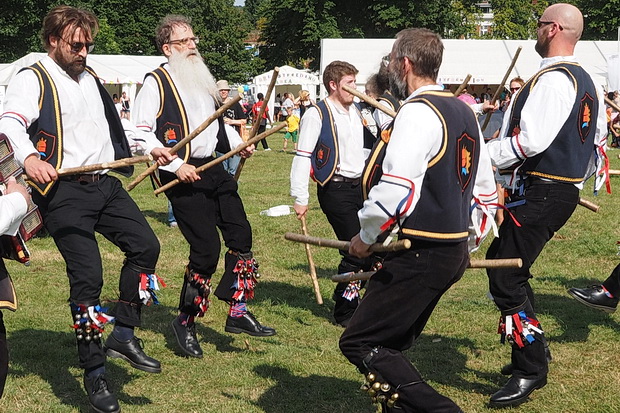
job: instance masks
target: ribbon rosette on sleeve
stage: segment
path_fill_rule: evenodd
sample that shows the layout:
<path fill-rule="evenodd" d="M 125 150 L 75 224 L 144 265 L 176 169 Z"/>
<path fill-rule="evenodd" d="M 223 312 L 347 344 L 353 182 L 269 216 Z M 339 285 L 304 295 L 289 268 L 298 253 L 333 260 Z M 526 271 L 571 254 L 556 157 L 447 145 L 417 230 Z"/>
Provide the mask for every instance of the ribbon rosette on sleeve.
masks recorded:
<path fill-rule="evenodd" d="M 257 283 L 257 280 L 260 276 L 258 272 L 258 262 L 253 258 L 244 259 L 240 257 L 235 266 L 233 272 L 238 276 L 233 286 L 236 291 L 233 295 L 233 299 L 236 301 L 240 301 L 252 299 L 254 296 L 254 289 Z"/>
<path fill-rule="evenodd" d="M 114 321 L 114 317 L 105 314 L 106 308 L 102 308 L 100 305 L 92 306 L 87 306 L 83 304 L 71 304 L 72 310 L 74 314 L 74 323 L 72 327 L 75 331 L 77 340 L 83 340 L 88 341 L 101 339 L 105 324 L 109 323 Z"/>
<path fill-rule="evenodd" d="M 150 305 L 151 302 L 158 306 L 159 302 L 155 292 L 155 291 L 160 290 L 160 283 L 162 287 L 166 287 L 166 285 L 160 277 L 155 274 L 151 274 L 141 273 L 140 276 L 139 292 L 139 296 L 141 300 L 144 305 Z"/>
<path fill-rule="evenodd" d="M 544 333 L 538 320 L 528 317 L 523 310 L 515 314 L 500 317 L 498 331 L 501 336 L 501 343 L 503 344 L 507 340 L 512 344 L 514 343 L 520 348 L 535 341 L 535 333 L 542 334 Z"/>

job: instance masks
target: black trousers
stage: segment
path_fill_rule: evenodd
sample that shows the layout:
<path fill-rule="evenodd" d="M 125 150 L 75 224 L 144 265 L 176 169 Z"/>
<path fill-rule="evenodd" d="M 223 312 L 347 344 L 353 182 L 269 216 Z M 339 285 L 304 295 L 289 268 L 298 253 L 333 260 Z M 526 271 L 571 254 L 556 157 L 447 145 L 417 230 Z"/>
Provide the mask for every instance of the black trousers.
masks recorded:
<path fill-rule="evenodd" d="M 6 380 L 8 374 L 9 354 L 7 342 L 5 325 L 4 324 L 2 311 L 0 311 L 0 398 L 2 397 L 5 386 Z M 8 273 L 2 258 L 0 258 L 0 277 L 8 277 Z"/>
<path fill-rule="evenodd" d="M 261 123 L 257 131 L 257 135 L 262 133 L 266 131 L 266 123 L 264 124 Z M 263 149 L 267 149 L 269 148 L 268 143 L 266 138 L 259 140 L 263 147 Z"/>
<path fill-rule="evenodd" d="M 201 180 L 191 183 L 181 183 L 168 190 L 166 194 L 171 202 L 178 226 L 190 246 L 189 267 L 195 272 L 209 276 L 215 273 L 219 258 L 221 248 L 219 235 L 217 229 L 221 231 L 226 247 L 232 251 L 244 253 L 250 252 L 252 245 L 252 237 L 251 228 L 246 216 L 243 204 L 237 190 L 238 186 L 234 178 L 223 169 L 222 165 L 218 164 L 200 174 Z M 231 301 L 235 290 L 231 287 L 236 280 L 232 270 L 225 272 L 215 292 L 216 297 L 226 301 Z M 192 159 L 188 162 L 196 167 L 208 162 L 214 158 Z M 162 183 L 166 183 L 177 177 L 173 173 L 161 172 Z"/>
<path fill-rule="evenodd" d="M 603 286 L 615 297 L 620 297 L 620 265 L 616 266 L 608 278 L 603 282 Z"/>
<path fill-rule="evenodd" d="M 98 304 L 103 283 L 102 262 L 95 232 L 99 233 L 119 248 L 125 255 L 125 263 L 121 271 L 119 286 L 120 299 L 111 313 L 120 321 L 128 325 L 140 326 L 141 306 L 139 295 L 139 273 L 144 272 L 154 272 L 160 250 L 159 241 L 135 203 L 122 186 L 121 182 L 115 177 L 104 175 L 99 181 L 93 182 L 67 181 L 59 180 L 45 198 L 37 193 L 33 193 L 33 199 L 40 208 L 46 228 L 54 240 L 65 261 L 70 287 L 70 302 L 89 306 Z M 99 343 L 92 342 L 87 343 L 78 341 L 79 365 L 85 369 L 102 364 L 106 359 Z"/>
<path fill-rule="evenodd" d="M 414 341 L 421 333 L 440 298 L 463 275 L 469 260 L 466 242 L 452 243 L 424 242 L 415 240 L 410 250 L 388 254 L 381 269 L 371 278 L 366 287 L 366 292 L 340 340 L 340 349 L 350 362 L 363 373 L 372 372 L 377 374 L 394 388 L 399 386 L 400 404 L 406 412 L 460 412 L 457 405 L 424 382 L 421 376 L 403 352 L 411 347 Z"/>
<path fill-rule="evenodd" d="M 329 181 L 323 186 L 317 185 L 317 197 L 322 210 L 326 216 L 338 239 L 344 241 L 349 241 L 360 232 L 360 225 L 357 213 L 362 207 L 363 201 L 361 186 L 359 180 L 355 182 L 337 182 Z M 341 297 L 349 283 L 338 283 L 335 288 L 334 297 L 336 304 L 334 315 L 337 322 L 348 318 L 357 306 L 357 300 L 349 301 Z M 362 270 L 368 270 L 371 265 L 371 259 L 361 259 L 351 255 L 345 251 L 339 251 L 342 258 L 338 268 L 338 273 L 355 272 Z"/>
<path fill-rule="evenodd" d="M 522 268 L 494 268 L 486 270 L 489 278 L 490 291 L 502 315 L 509 315 L 524 311 L 529 317 L 536 318 L 534 304 L 530 297 L 533 297 L 529 280 L 531 278 L 530 269 L 546 244 L 567 221 L 575 209 L 579 199 L 579 190 L 574 185 L 565 183 L 554 183 L 528 178 L 529 182 L 525 185 L 525 194 L 521 197 L 511 197 L 510 202 L 524 198 L 525 203 L 510 210 L 521 226 L 517 226 L 509 216 L 505 218 L 499 230 L 499 237 L 494 239 L 486 254 L 487 259 L 520 258 L 524 261 Z M 523 378 L 538 378 L 547 374 L 548 370 L 542 337 L 538 337 L 533 343 L 520 348 L 516 344 L 512 344 L 512 362 L 514 366 L 513 376 Z"/>

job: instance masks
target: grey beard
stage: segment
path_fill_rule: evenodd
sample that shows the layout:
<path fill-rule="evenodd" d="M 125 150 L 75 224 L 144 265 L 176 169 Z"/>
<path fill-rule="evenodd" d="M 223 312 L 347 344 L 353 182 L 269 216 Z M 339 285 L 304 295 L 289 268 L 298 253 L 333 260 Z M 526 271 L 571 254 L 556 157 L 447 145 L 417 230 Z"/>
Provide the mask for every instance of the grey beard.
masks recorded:
<path fill-rule="evenodd" d="M 389 74 L 390 91 L 395 98 L 399 100 L 405 100 L 408 96 L 408 92 L 407 83 L 397 75 L 399 74 L 394 71 L 390 71 Z"/>
<path fill-rule="evenodd" d="M 169 59 L 170 70 L 174 73 L 179 87 L 185 92 L 196 97 L 203 97 L 210 94 L 216 101 L 221 101 L 215 80 L 202 58 L 199 54 L 188 56 L 193 52 L 188 50 L 184 52 L 176 52 L 171 55 Z"/>

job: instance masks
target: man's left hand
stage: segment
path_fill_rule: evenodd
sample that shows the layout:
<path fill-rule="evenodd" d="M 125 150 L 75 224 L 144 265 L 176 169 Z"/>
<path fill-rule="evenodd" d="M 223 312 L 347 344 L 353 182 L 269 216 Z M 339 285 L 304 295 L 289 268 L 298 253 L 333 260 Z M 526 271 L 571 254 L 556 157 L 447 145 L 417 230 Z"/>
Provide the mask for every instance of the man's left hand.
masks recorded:
<path fill-rule="evenodd" d="M 179 156 L 175 154 L 170 154 L 169 149 L 161 147 L 159 148 L 154 148 L 150 153 L 153 157 L 159 166 L 163 166 L 167 165 Z"/>
<path fill-rule="evenodd" d="M 239 153 L 241 157 L 245 158 L 249 158 L 253 153 L 255 149 L 255 145 L 253 143 L 242 150 Z M 239 145 L 243 145 L 245 144 L 241 144 Z"/>
<path fill-rule="evenodd" d="M 349 254 L 360 258 L 364 258 L 370 256 L 371 254 L 370 248 L 371 244 L 367 244 L 362 241 L 359 234 L 358 234 L 352 238 L 350 244 L 349 250 Z"/>

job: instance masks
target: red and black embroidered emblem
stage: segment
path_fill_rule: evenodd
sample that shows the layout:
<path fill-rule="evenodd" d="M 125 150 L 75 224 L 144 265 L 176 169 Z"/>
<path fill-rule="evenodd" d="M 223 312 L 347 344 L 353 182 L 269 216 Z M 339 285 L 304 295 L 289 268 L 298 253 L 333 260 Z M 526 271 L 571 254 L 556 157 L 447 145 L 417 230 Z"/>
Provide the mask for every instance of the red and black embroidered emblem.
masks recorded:
<path fill-rule="evenodd" d="M 578 119 L 579 124 L 578 127 L 580 137 L 583 144 L 589 134 L 593 124 L 592 119 L 592 109 L 594 106 L 594 99 L 586 92 L 582 98 L 581 97 Z"/>
<path fill-rule="evenodd" d="M 315 158 L 316 162 L 316 167 L 320 169 L 321 168 L 325 166 L 330 158 L 331 152 L 331 148 L 322 143 L 321 142 L 318 149 L 317 149 Z"/>
<path fill-rule="evenodd" d="M 36 145 L 36 149 L 40 156 L 41 160 L 47 161 L 51 156 L 55 153 L 57 145 L 57 137 L 46 132 L 41 130 L 37 134 L 35 138 Z"/>
<path fill-rule="evenodd" d="M 165 146 L 169 147 L 173 146 L 177 143 L 182 139 L 182 132 L 181 125 L 167 122 L 160 128 L 158 135 L 161 136 Z"/>
<path fill-rule="evenodd" d="M 465 133 L 458 139 L 457 163 L 459 180 L 463 192 L 469 184 L 472 176 L 473 158 L 476 148 L 476 140 Z"/>

